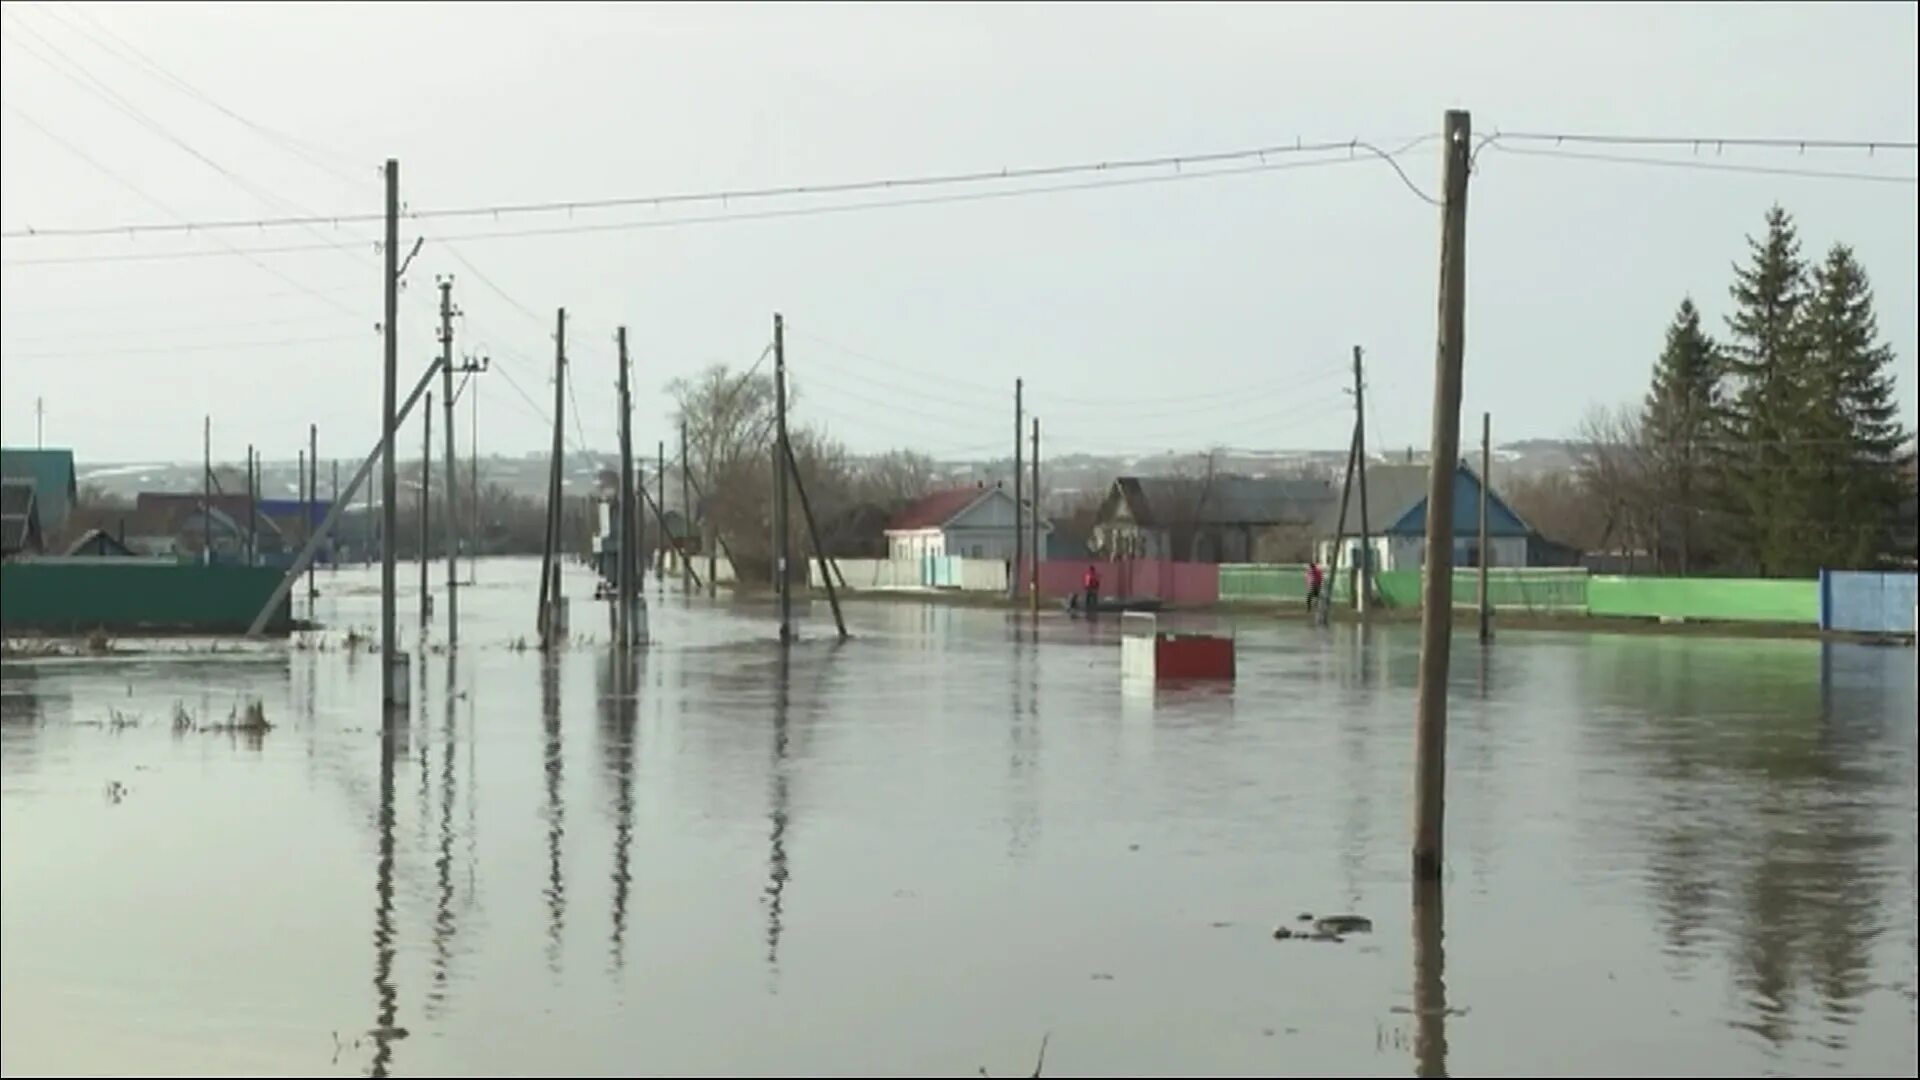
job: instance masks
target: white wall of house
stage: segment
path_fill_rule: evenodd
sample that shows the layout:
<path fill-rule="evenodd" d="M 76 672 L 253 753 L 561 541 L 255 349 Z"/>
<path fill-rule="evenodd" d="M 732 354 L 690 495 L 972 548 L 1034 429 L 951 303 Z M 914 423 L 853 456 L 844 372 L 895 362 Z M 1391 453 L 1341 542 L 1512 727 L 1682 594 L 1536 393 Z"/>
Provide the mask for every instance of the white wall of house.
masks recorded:
<path fill-rule="evenodd" d="M 908 531 L 887 531 L 890 559 L 915 561 L 928 556 L 947 555 L 946 534 L 937 528 Z"/>
<path fill-rule="evenodd" d="M 979 500 L 947 522 L 944 527 L 907 531 L 887 531 L 889 557 L 898 560 L 946 555 L 965 558 L 1011 561 L 1016 550 L 1015 509 L 1011 495 L 997 489 L 989 496 Z M 1050 523 L 1041 522 L 1041 543 L 1044 552 L 1052 531 Z"/>

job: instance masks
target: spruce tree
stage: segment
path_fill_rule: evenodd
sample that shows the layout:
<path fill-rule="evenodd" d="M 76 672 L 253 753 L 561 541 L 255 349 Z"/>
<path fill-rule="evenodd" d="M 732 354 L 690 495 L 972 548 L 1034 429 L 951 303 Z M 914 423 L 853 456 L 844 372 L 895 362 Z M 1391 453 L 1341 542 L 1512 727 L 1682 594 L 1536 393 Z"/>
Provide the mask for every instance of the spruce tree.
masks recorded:
<path fill-rule="evenodd" d="M 1690 297 L 1684 298 L 1666 332 L 1665 344 L 1654 370 L 1652 386 L 1645 403 L 1641 424 L 1650 460 L 1654 492 L 1661 505 L 1657 518 L 1660 525 L 1659 557 L 1664 569 L 1671 561 L 1683 575 L 1693 572 L 1701 555 L 1699 524 L 1704 503 L 1713 489 L 1709 480 L 1710 452 L 1719 428 L 1722 409 L 1721 383 L 1724 369 L 1717 345 L 1702 329 L 1700 314 Z M 1669 551 L 1678 557 L 1668 560 Z"/>
<path fill-rule="evenodd" d="M 1794 222 L 1777 204 L 1767 213 L 1765 238 L 1749 240 L 1749 265 L 1735 268 L 1735 281 L 1729 290 L 1736 309 L 1728 318 L 1727 365 L 1735 383 L 1724 416 L 1721 467 L 1736 551 L 1762 575 L 1801 575 L 1818 568 L 1808 547 L 1815 470 L 1799 455 L 1807 428 L 1807 341 L 1803 310 L 1808 298 L 1807 280 Z"/>
<path fill-rule="evenodd" d="M 1893 350 L 1879 338 L 1869 278 L 1849 247 L 1837 243 L 1814 275 L 1812 293 L 1804 311 L 1804 333 L 1807 344 L 1807 462 L 1812 463 L 1820 486 L 1815 502 L 1823 523 L 1817 554 L 1823 567 L 1872 567 L 1887 547 L 1891 521 L 1904 490 L 1898 470 L 1906 439 L 1894 397 Z"/>

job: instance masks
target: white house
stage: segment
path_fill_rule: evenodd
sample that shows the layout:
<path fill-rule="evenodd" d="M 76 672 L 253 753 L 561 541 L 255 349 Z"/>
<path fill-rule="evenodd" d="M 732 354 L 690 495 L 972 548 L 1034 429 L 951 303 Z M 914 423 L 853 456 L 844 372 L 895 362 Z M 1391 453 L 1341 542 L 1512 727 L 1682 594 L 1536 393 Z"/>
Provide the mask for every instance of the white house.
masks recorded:
<path fill-rule="evenodd" d="M 885 531 L 891 560 L 917 560 L 932 556 L 951 556 L 975 559 L 1012 560 L 1016 549 L 1016 524 L 1015 501 L 1010 493 L 999 487 L 976 486 L 939 492 L 925 497 L 894 516 Z M 1052 529 L 1050 522 L 1040 521 L 1041 550 L 1043 558 Z M 1030 535 L 1033 523 L 1029 516 L 1025 523 Z"/>

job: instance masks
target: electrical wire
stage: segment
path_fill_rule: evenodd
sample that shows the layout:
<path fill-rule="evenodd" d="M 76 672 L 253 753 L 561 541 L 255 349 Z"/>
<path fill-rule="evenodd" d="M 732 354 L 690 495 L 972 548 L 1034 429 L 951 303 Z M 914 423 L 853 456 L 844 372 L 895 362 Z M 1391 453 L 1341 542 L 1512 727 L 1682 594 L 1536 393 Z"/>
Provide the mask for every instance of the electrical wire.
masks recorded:
<path fill-rule="evenodd" d="M 1920 184 L 1920 176 L 1793 168 L 1688 159 L 1670 159 L 1552 149 L 1530 149 L 1504 145 L 1503 136 L 1492 136 L 1486 144 L 1502 153 L 1523 156 L 1734 173 L 1909 185 Z"/>

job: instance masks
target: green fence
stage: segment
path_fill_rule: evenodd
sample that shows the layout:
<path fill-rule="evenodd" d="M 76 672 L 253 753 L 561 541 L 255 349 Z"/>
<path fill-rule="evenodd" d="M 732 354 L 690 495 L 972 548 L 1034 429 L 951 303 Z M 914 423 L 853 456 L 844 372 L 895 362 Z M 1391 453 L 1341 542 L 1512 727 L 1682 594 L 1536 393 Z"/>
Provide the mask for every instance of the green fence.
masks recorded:
<path fill-rule="evenodd" d="M 1307 594 L 1307 568 L 1305 564 L 1224 564 L 1219 566 L 1219 597 L 1222 602 L 1280 602 L 1305 603 Z M 1348 567 L 1342 567 L 1332 593 L 1336 601 L 1345 601 L 1351 596 L 1351 575 Z"/>
<path fill-rule="evenodd" d="M 1819 624 L 1819 583 L 1812 580 L 1777 580 L 1593 576 L 1588 584 L 1589 613 L 1601 617 L 1649 617 L 1721 621 Z"/>
<path fill-rule="evenodd" d="M 1588 573 L 1581 569 L 1542 568 L 1538 569 L 1490 568 L 1488 572 L 1488 588 L 1492 606 L 1496 611 L 1585 614 L 1588 607 Z M 1421 603 L 1422 572 L 1417 570 L 1383 572 L 1377 576 L 1377 589 L 1383 605 L 1394 608 L 1418 608 Z M 1453 583 L 1453 603 L 1456 608 L 1477 608 L 1479 601 L 1479 571 L 1475 569 L 1455 569 Z"/>
<path fill-rule="evenodd" d="M 6 632 L 83 633 L 99 629 L 115 633 L 155 632 L 244 633 L 284 576 L 280 569 L 237 566 L 210 566 L 134 558 L 52 558 L 0 564 L 0 625 Z M 268 629 L 285 632 L 291 622 L 291 602 L 283 600 Z"/>

